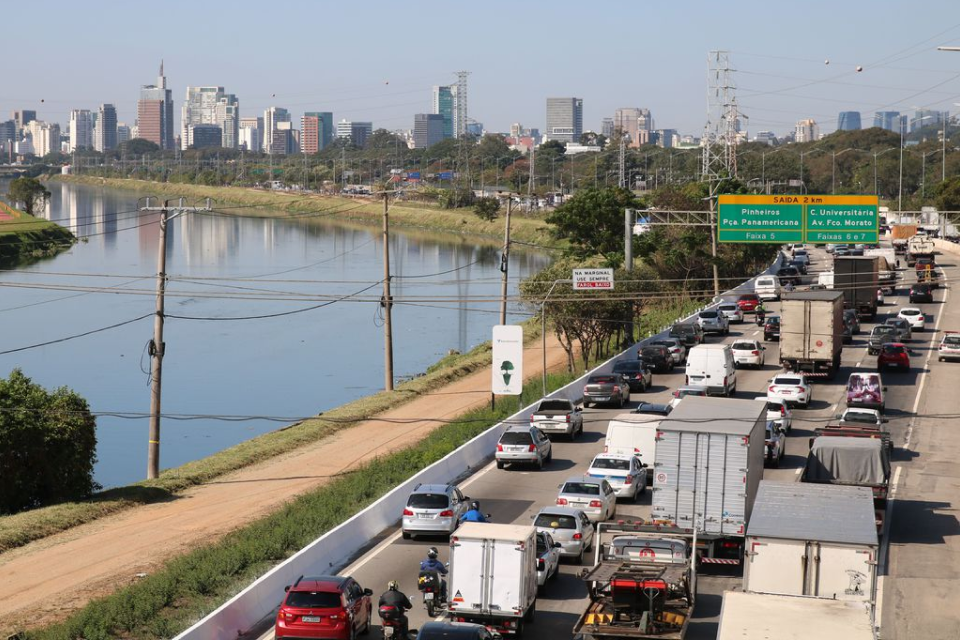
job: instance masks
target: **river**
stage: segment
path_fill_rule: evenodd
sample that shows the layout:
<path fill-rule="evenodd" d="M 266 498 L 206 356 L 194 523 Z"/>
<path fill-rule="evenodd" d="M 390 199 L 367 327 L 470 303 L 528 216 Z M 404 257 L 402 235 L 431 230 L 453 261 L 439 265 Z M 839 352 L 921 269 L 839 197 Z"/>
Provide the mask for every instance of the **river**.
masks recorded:
<path fill-rule="evenodd" d="M 379 229 L 315 218 L 289 220 L 192 213 L 171 220 L 167 257 L 168 288 L 163 379 L 163 413 L 190 416 L 184 420 L 165 418 L 162 423 L 161 466 L 169 469 L 285 425 L 289 418 L 314 415 L 384 388 L 383 331 L 380 312 L 382 241 Z M 138 213 L 138 194 L 83 185 L 51 183 L 52 196 L 43 216 L 70 228 L 82 241 L 58 257 L 0 274 L 0 352 L 89 332 L 153 313 L 159 215 Z M 393 308 L 395 371 L 398 377 L 417 375 L 453 348 L 462 352 L 489 339 L 498 303 L 463 299 L 499 296 L 499 248 L 456 237 L 392 230 L 390 244 L 393 293 L 399 302 L 412 297 L 422 301 Z M 152 316 L 129 324 L 62 342 L 0 356 L 0 376 L 16 367 L 47 388 L 68 386 L 86 398 L 98 416 L 98 458 L 94 477 L 106 488 L 145 478 L 150 386 L 147 346 L 153 331 Z M 510 287 L 549 264 L 547 255 L 514 249 L 511 254 Z M 227 320 L 303 310 L 372 286 L 366 293 L 316 309 L 263 319 Z M 230 421 L 203 416 L 260 416 L 250 420 Z M 523 319 L 514 313 L 507 322 Z"/>

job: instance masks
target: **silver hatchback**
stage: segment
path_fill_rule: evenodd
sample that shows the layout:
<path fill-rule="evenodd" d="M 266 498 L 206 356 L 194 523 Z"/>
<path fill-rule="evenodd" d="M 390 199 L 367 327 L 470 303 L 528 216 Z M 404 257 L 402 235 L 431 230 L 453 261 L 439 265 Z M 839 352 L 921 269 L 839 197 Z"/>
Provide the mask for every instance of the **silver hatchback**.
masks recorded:
<path fill-rule="evenodd" d="M 548 437 L 536 427 L 524 425 L 516 425 L 507 428 L 502 434 L 497 445 L 495 456 L 497 468 L 502 470 L 507 463 L 519 463 L 532 464 L 539 469 L 552 460 L 552 445 Z"/>
<path fill-rule="evenodd" d="M 418 534 L 437 534 L 450 535 L 456 528 L 461 516 L 469 510 L 470 497 L 463 495 L 457 487 L 447 484 L 419 484 L 408 498 L 402 517 L 402 534 L 404 539 L 409 539 Z"/>
<path fill-rule="evenodd" d="M 543 508 L 534 519 L 534 525 L 538 531 L 543 531 L 551 534 L 555 542 L 560 544 L 561 557 L 573 557 L 582 562 L 584 553 L 591 548 L 594 540 L 595 528 L 582 510 L 557 506 Z"/>

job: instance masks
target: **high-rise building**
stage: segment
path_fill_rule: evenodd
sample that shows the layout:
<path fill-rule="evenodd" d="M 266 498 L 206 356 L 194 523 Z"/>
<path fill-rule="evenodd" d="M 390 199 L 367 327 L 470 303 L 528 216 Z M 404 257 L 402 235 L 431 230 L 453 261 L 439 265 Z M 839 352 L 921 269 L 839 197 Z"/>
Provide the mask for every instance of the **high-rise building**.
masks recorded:
<path fill-rule="evenodd" d="M 161 62 L 157 85 L 145 85 L 141 87 L 137 113 L 138 137 L 154 142 L 162 149 L 174 149 L 174 124 L 172 91 L 166 87 L 163 62 Z"/>
<path fill-rule="evenodd" d="M 805 120 L 798 121 L 795 128 L 795 142 L 799 143 L 815 141 L 819 139 L 819 126 L 814 119 L 803 119 Z"/>
<path fill-rule="evenodd" d="M 263 138 L 264 150 L 270 154 L 286 153 L 289 146 L 290 129 L 288 129 L 278 137 L 274 135 L 280 128 L 278 123 L 290 123 L 291 117 L 287 109 L 279 107 L 270 107 L 264 111 L 264 121 Z"/>
<path fill-rule="evenodd" d="M 222 130 L 218 125 L 212 124 L 195 124 L 190 127 L 192 144 L 192 148 L 197 149 L 221 147 L 223 134 Z"/>
<path fill-rule="evenodd" d="M 615 110 L 613 121 L 614 123 L 614 136 L 619 131 L 620 135 L 626 135 L 629 139 L 629 146 L 635 148 L 639 146 L 638 127 L 638 122 L 642 111 L 638 108 L 620 108 Z"/>
<path fill-rule="evenodd" d="M 673 129 L 659 129 L 661 130 L 656 130 L 657 146 L 665 148 L 672 148 L 675 144 L 679 137 L 677 130 Z"/>
<path fill-rule="evenodd" d="M 601 135 L 609 139 L 613 137 L 615 128 L 614 118 L 606 117 L 602 119 L 601 128 Z"/>
<path fill-rule="evenodd" d="M 98 151 L 102 152 L 114 149 L 117 145 L 117 116 L 115 107 L 111 104 L 101 104 L 94 133 L 94 148 Z"/>
<path fill-rule="evenodd" d="M 896 111 L 880 111 L 875 113 L 873 126 L 899 133 L 900 127 L 900 112 Z"/>
<path fill-rule="evenodd" d="M 479 122 L 468 122 L 466 128 L 466 133 L 471 136 L 478 138 L 482 137 L 484 133 L 484 127 L 483 123 Z"/>
<path fill-rule="evenodd" d="M 911 133 L 919 130 L 923 128 L 932 126 L 941 127 L 946 120 L 949 119 L 949 111 L 944 111 L 924 109 L 919 109 L 915 111 L 914 117 L 910 119 L 909 126 L 909 130 Z"/>
<path fill-rule="evenodd" d="M 10 146 L 17 140 L 16 123 L 13 119 L 7 121 L 0 121 L 0 151 L 6 152 L 10 150 Z"/>
<path fill-rule="evenodd" d="M 352 136 L 352 122 L 345 119 L 342 119 L 336 126 L 336 136 L 337 138 L 349 141 Z"/>
<path fill-rule="evenodd" d="M 548 140 L 556 140 L 562 142 L 578 142 L 583 130 L 583 100 L 579 98 L 547 98 L 546 113 L 546 123 L 547 127 L 546 136 Z"/>
<path fill-rule="evenodd" d="M 186 149 L 193 146 L 192 134 L 191 130 L 193 126 L 203 124 L 218 124 L 217 117 L 217 106 L 225 95 L 223 86 L 213 86 L 191 87 L 187 86 L 185 99 L 181 109 L 181 148 Z"/>
<path fill-rule="evenodd" d="M 649 110 L 650 109 L 642 108 L 638 117 L 638 132 L 646 131 L 649 132 L 654 130 L 654 120 Z"/>
<path fill-rule="evenodd" d="M 246 151 L 258 152 L 263 150 L 263 134 L 264 122 L 263 117 L 244 117 L 240 119 L 239 143 Z M 244 133 L 245 128 L 249 131 Z"/>
<path fill-rule="evenodd" d="M 301 119 L 301 150 L 307 154 L 314 154 L 326 147 L 333 138 L 333 112 L 306 112 Z"/>
<path fill-rule="evenodd" d="M 37 116 L 37 112 L 34 110 L 16 110 L 11 112 L 11 118 L 15 123 L 17 136 L 21 135 L 25 127 L 31 122 L 36 120 Z"/>
<path fill-rule="evenodd" d="M 68 128 L 70 142 L 69 151 L 73 151 L 93 148 L 93 120 L 91 112 L 86 109 L 75 109 L 70 112 Z"/>
<path fill-rule="evenodd" d="M 519 123 L 513 123 L 510 128 L 510 137 L 515 138 L 519 138 L 523 136 L 525 132 L 523 126 Z"/>
<path fill-rule="evenodd" d="M 755 142 L 761 142 L 766 144 L 771 145 L 775 144 L 777 138 L 775 134 L 771 131 L 759 131 L 755 136 L 753 140 Z"/>
<path fill-rule="evenodd" d="M 131 127 L 121 122 L 117 122 L 117 145 L 118 147 L 127 141 L 131 139 Z"/>
<path fill-rule="evenodd" d="M 353 145 L 359 148 L 363 148 L 365 145 L 368 138 L 372 135 L 373 129 L 373 122 L 359 122 L 355 121 L 351 123 L 351 131 L 350 138 Z"/>
<path fill-rule="evenodd" d="M 442 114 L 415 114 L 413 133 L 414 144 L 414 148 L 427 148 L 437 143 L 441 142 L 444 138 L 444 118 Z"/>
<path fill-rule="evenodd" d="M 32 120 L 26 125 L 25 130 L 27 135 L 30 139 L 34 155 L 41 157 L 53 152 L 59 152 L 61 147 L 60 142 L 60 129 L 58 124 L 54 123 L 47 123 L 42 121 Z"/>
<path fill-rule="evenodd" d="M 861 130 L 861 114 L 857 111 L 845 111 L 839 113 L 838 120 L 837 130 Z"/>
<path fill-rule="evenodd" d="M 215 124 L 221 128 L 222 134 L 221 147 L 229 149 L 236 149 L 239 144 L 239 125 L 240 119 L 238 98 L 233 94 L 225 94 L 219 98 L 215 110 Z"/>
<path fill-rule="evenodd" d="M 454 134 L 455 100 L 456 86 L 433 86 L 433 113 L 442 115 L 444 120 L 443 134 L 444 138 L 452 138 Z"/>

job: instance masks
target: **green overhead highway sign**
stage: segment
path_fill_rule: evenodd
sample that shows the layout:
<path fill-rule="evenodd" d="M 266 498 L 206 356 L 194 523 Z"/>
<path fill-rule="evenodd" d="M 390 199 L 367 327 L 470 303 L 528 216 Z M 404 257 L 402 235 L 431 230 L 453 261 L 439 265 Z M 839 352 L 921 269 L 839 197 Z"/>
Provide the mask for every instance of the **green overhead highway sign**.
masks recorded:
<path fill-rule="evenodd" d="M 879 234 L 878 201 L 877 196 L 825 196 L 815 195 L 793 196 L 720 195 L 718 211 L 718 241 L 733 243 L 768 243 L 779 244 L 791 242 L 830 243 L 877 243 Z"/>

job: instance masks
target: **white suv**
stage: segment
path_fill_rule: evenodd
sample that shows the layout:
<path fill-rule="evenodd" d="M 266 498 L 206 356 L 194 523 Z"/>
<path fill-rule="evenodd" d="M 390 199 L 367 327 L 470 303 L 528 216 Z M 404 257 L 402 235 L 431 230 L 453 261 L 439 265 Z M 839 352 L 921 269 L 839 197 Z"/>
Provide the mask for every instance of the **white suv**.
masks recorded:
<path fill-rule="evenodd" d="M 781 373 L 771 379 L 768 389 L 767 398 L 771 400 L 780 399 L 789 404 L 794 404 L 807 409 L 812 398 L 812 387 L 803 374 L 793 373 Z"/>

